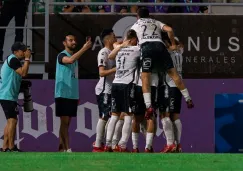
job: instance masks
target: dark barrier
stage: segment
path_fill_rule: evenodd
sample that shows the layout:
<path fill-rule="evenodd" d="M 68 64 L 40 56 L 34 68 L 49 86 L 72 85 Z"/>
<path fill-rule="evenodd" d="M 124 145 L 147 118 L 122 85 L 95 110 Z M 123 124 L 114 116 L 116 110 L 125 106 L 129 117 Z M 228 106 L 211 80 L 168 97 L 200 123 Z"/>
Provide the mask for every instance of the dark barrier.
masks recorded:
<path fill-rule="evenodd" d="M 243 20 L 242 16 L 226 16 L 190 15 L 188 16 L 184 15 L 180 16 L 174 15 L 171 16 L 167 15 L 161 16 L 152 16 L 158 20 L 172 25 L 175 31 L 176 36 L 185 44 L 184 61 L 184 78 L 191 78 L 195 79 L 208 78 L 243 78 L 242 39 L 243 27 Z M 98 78 L 97 59 L 97 55 L 102 46 L 99 35 L 103 28 L 113 28 L 117 36 L 123 36 L 130 27 L 136 21 L 136 17 L 132 16 L 112 15 L 50 15 L 50 62 L 46 66 L 46 70 L 49 74 L 50 78 L 54 78 L 56 57 L 58 53 L 62 50 L 62 38 L 64 33 L 71 32 L 76 35 L 81 46 L 83 44 L 86 36 L 91 36 L 94 42 L 93 48 L 83 56 L 79 62 L 79 78 Z M 44 31 L 39 30 L 35 30 L 33 36 L 34 50 L 36 53 L 35 60 L 44 60 Z M 44 26 L 44 16 L 40 15 L 34 15 L 34 26 Z"/>

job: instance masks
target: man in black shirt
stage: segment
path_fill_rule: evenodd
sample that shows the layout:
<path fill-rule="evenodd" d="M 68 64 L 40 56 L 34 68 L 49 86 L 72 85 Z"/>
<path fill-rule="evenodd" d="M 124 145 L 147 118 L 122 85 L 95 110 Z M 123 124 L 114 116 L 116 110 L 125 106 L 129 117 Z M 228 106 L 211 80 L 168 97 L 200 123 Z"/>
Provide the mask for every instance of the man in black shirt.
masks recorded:
<path fill-rule="evenodd" d="M 3 5 L 1 9 L 0 22 L 0 27 L 7 27 L 12 18 L 15 17 L 15 26 L 18 27 L 24 27 L 26 13 L 28 6 L 30 0 L 3 0 Z M 2 57 L 3 53 L 3 48 L 4 44 L 5 36 L 6 29 L 0 29 L 0 61 L 4 60 L 3 59 Z M 23 29 L 16 29 L 15 32 L 15 42 L 23 42 Z"/>

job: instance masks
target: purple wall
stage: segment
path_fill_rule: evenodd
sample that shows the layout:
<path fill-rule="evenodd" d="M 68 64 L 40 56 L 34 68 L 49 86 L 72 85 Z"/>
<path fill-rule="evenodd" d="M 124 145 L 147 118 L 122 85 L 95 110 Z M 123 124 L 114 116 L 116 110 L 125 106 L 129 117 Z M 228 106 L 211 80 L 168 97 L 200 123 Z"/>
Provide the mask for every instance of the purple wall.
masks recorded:
<path fill-rule="evenodd" d="M 232 79 L 220 80 L 201 79 L 199 80 L 185 80 L 186 84 L 195 103 L 195 108 L 191 110 L 187 109 L 184 101 L 183 100 L 181 119 L 183 124 L 182 143 L 184 152 L 214 152 L 214 96 L 218 93 L 242 93 L 243 81 L 239 79 L 230 80 Z M 20 142 L 20 148 L 25 151 L 57 151 L 58 147 L 58 139 L 59 119 L 55 117 L 54 96 L 54 80 L 49 80 L 45 81 L 41 80 L 33 80 L 32 93 L 35 111 L 32 114 L 28 113 L 21 113 L 19 117 L 19 128 L 16 143 Z M 98 109 L 95 97 L 94 90 L 97 80 L 80 80 L 80 93 L 81 101 L 78 110 L 78 117 L 73 119 L 71 124 L 70 133 L 71 148 L 75 151 L 92 151 L 92 143 L 95 139 L 95 130 L 98 117 Z M 159 127 L 157 131 L 157 136 L 154 142 L 154 147 L 155 151 L 159 151 L 164 145 L 165 141 L 163 137 L 161 123 L 159 123 Z M 0 137 L 2 137 L 5 123 L 5 118 L 1 108 L 0 110 Z M 140 150 L 143 150 L 145 141 L 141 133 Z M 2 139 L 0 139 L 0 144 L 2 143 Z M 131 140 L 129 146 L 131 149 Z"/>

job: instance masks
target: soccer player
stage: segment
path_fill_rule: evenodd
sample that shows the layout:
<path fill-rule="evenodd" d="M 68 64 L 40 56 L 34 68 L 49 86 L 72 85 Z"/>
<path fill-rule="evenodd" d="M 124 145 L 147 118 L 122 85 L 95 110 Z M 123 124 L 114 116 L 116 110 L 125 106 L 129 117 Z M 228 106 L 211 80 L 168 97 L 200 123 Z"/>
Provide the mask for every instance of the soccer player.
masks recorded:
<path fill-rule="evenodd" d="M 59 117 L 61 121 L 59 133 L 60 140 L 59 147 L 59 151 L 72 152 L 69 146 L 69 140 L 68 131 L 71 120 L 71 118 L 77 116 L 77 112 L 79 96 L 78 81 L 78 59 L 90 48 L 92 44 L 90 39 L 86 41 L 86 42 L 80 50 L 74 53 L 77 44 L 75 36 L 71 34 L 66 34 L 63 40 L 63 44 L 65 48 L 62 52 L 58 54 L 56 64 L 56 69 L 55 92 L 55 98 L 56 112 L 56 116 Z"/>
<path fill-rule="evenodd" d="M 118 144 L 120 152 L 127 152 L 127 143 L 131 133 L 132 117 L 135 108 L 134 103 L 134 99 L 135 83 L 134 85 L 135 77 L 135 72 L 139 61 L 140 55 L 140 50 L 137 44 L 137 36 L 135 30 L 129 30 L 126 35 L 125 41 L 119 46 L 114 49 L 109 56 L 110 59 L 116 59 L 116 65 L 117 69 L 114 80 L 112 84 L 112 114 L 107 130 L 106 142 L 105 151 L 108 152 L 112 152 L 111 143 L 116 124 L 122 112 L 124 115 L 124 124 L 122 130 L 122 135 L 121 139 Z"/>
<path fill-rule="evenodd" d="M 179 90 L 176 86 L 174 81 L 170 78 L 168 74 L 166 74 L 165 79 L 163 75 L 161 78 L 161 83 L 163 84 L 159 86 L 158 92 L 158 96 L 160 115 L 161 120 L 166 139 L 166 145 L 162 151 L 160 152 L 165 153 L 176 152 L 180 152 L 182 151 L 180 143 L 182 129 L 182 125 L 179 116 L 181 108 L 181 102 L 182 96 Z M 178 41 L 178 38 L 176 41 L 177 48 L 176 50 L 172 50 L 170 49 L 171 45 L 170 40 L 168 39 L 164 41 L 166 45 L 173 61 L 175 67 L 180 75 L 181 79 L 182 77 L 182 67 L 183 59 L 182 55 L 183 51 L 183 47 L 182 43 Z"/>
<path fill-rule="evenodd" d="M 134 115 L 134 119 L 132 125 L 132 131 L 133 153 L 138 153 L 139 151 L 138 146 L 138 142 L 140 130 L 140 124 L 142 127 L 144 120 L 145 116 L 146 108 L 144 101 L 142 87 L 141 74 L 139 77 L 138 83 L 135 90 L 135 96 L 136 106 Z M 144 121 L 146 121 L 146 123 L 144 128 L 146 131 L 145 136 L 146 142 L 145 151 L 146 153 L 150 153 L 154 152 L 152 146 L 156 128 L 156 123 L 155 125 L 156 120 L 156 116 L 153 116 Z M 157 94 L 157 90 L 159 78 L 157 73 L 152 73 L 151 78 L 151 84 L 150 82 L 151 88 L 151 96 L 152 104 L 151 104 L 154 109 L 156 108 Z"/>
<path fill-rule="evenodd" d="M 146 111 L 145 118 L 148 119 L 154 115 L 155 111 L 152 106 L 151 97 L 151 73 L 158 73 L 162 71 L 166 71 L 173 80 L 183 95 L 188 105 L 188 108 L 192 108 L 194 106 L 188 91 L 185 86 L 175 68 L 174 68 L 172 60 L 162 40 L 161 35 L 161 29 L 163 32 L 167 32 L 169 38 L 171 42 L 171 49 L 176 49 L 176 47 L 173 30 L 172 28 L 156 20 L 150 18 L 149 14 L 149 10 L 145 8 L 139 8 L 137 13 L 138 21 L 130 28 L 136 31 L 141 49 L 142 61 L 142 75 L 141 73 L 142 87 L 143 95 L 146 107 Z"/>
<path fill-rule="evenodd" d="M 100 79 L 95 88 L 95 92 L 96 94 L 99 111 L 99 118 L 96 129 L 96 139 L 95 143 L 93 147 L 93 152 L 102 152 L 104 151 L 104 147 L 102 146 L 102 142 L 104 138 L 106 124 L 110 116 L 111 110 L 111 90 L 112 82 L 114 78 L 114 73 L 116 72 L 115 61 L 116 60 L 112 60 L 108 59 L 108 56 L 113 49 L 113 43 L 117 42 L 116 41 L 116 38 L 114 33 L 112 29 L 104 29 L 101 34 L 101 40 L 102 38 L 104 44 L 104 48 L 101 49 L 98 54 L 98 63 Z"/>

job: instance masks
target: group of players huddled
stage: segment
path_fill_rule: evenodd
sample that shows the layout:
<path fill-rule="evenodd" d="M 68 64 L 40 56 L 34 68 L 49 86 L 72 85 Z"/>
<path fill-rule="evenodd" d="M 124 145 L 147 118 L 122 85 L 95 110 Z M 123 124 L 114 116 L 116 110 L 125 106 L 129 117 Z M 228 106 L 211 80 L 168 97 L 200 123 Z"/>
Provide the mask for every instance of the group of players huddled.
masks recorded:
<path fill-rule="evenodd" d="M 183 58 L 182 56 L 183 50 L 183 45 L 178 39 L 174 37 L 173 29 L 169 26 L 151 18 L 150 19 L 149 12 L 146 8 L 140 8 L 137 14 L 138 20 L 126 34 L 125 39 L 121 42 L 117 41 L 112 29 L 104 29 L 101 36 L 105 47 L 99 51 L 98 58 L 98 63 L 100 79 L 95 89 L 98 103 L 100 119 L 98 121 L 96 131 L 96 139 L 93 145 L 93 152 L 130 152 L 127 148 L 127 143 L 132 132 L 132 139 L 133 147 L 132 152 L 139 153 L 138 144 L 140 130 L 142 130 L 146 137 L 146 141 L 145 152 L 151 153 L 154 152 L 153 147 L 153 141 L 156 131 L 157 124 L 156 121 L 158 110 L 160 116 L 167 143 L 161 151 L 162 153 L 181 152 L 182 150 L 180 143 L 182 129 L 182 125 L 179 116 L 181 108 L 181 102 L 182 96 L 184 97 L 188 108 L 193 108 L 194 106 L 188 91 L 183 83 L 181 74 Z"/>

